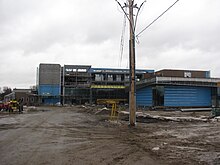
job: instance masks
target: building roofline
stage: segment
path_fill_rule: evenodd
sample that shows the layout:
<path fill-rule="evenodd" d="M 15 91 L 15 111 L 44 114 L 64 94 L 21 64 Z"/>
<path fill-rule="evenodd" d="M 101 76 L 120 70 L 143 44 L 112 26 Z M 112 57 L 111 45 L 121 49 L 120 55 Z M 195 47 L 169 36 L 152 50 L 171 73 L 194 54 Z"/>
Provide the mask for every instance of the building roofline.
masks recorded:
<path fill-rule="evenodd" d="M 118 72 L 116 71 L 121 72 L 129 72 L 129 69 L 114 68 L 92 68 L 91 66 L 90 72 L 106 72 L 110 71 L 111 73 L 111 71 Z M 136 72 L 150 73 L 154 73 L 154 70 L 150 69 L 136 69 Z"/>
<path fill-rule="evenodd" d="M 220 78 L 193 78 L 175 77 L 157 77 L 157 76 L 155 77 L 146 79 L 139 82 L 137 82 L 138 89 L 143 87 L 148 86 L 155 84 L 166 85 L 175 85 L 192 86 L 200 86 L 213 87 L 217 87 L 219 82 L 220 82 Z"/>
<path fill-rule="evenodd" d="M 196 70 L 192 69 L 159 69 L 161 70 L 157 70 L 156 72 L 167 71 L 186 71 L 199 72 L 210 72 L 210 70 L 198 70 L 194 69 Z"/>

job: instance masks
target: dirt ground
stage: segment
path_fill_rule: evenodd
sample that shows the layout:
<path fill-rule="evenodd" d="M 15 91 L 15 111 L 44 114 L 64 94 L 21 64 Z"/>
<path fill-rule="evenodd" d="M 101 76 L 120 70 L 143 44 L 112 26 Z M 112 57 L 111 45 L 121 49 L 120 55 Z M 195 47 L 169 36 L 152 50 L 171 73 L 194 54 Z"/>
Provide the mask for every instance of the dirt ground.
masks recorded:
<path fill-rule="evenodd" d="M 150 165 L 165 164 L 205 164 L 216 165 L 220 164 L 220 121 L 213 120 L 203 121 L 178 121 L 143 118 L 138 118 L 136 127 L 132 128 L 128 127 L 128 115 L 120 115 L 117 121 L 109 121 L 108 110 L 103 111 L 97 110 L 101 107 L 75 106 L 73 107 L 40 107 L 29 109 L 22 114 L 9 114 L 5 112 L 0 113 L 0 165 L 31 165 L 43 165 L 52 164 L 50 165 L 89 164 L 93 165 L 102 164 L 104 165 L 119 164 L 127 165 L 132 164 L 141 165 L 145 164 Z M 208 112 L 200 112 L 196 113 L 188 112 L 187 113 L 171 111 L 167 112 L 161 111 L 147 111 L 143 112 L 154 116 L 158 115 L 172 117 L 206 117 L 211 114 Z"/>

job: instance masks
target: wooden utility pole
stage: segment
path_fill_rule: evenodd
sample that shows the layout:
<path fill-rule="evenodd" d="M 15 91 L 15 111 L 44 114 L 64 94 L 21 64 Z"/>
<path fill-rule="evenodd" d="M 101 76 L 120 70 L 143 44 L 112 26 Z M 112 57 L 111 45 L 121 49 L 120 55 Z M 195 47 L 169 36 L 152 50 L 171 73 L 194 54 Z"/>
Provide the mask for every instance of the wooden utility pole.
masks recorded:
<path fill-rule="evenodd" d="M 135 66 L 135 37 L 134 30 L 135 32 L 134 23 L 134 17 L 133 12 L 134 4 L 134 0 L 129 0 L 129 11 L 130 29 L 130 33 L 129 46 L 130 70 L 130 82 L 129 99 L 129 111 L 130 113 L 129 118 L 130 126 L 135 126 L 136 122 L 136 83 Z"/>
<path fill-rule="evenodd" d="M 137 17 L 140 10 L 140 9 L 144 3 L 144 1 L 138 8 L 137 4 L 133 4 L 135 0 L 127 0 L 127 3 L 123 3 L 126 5 L 124 6 L 123 6 L 116 0 L 116 1 L 119 5 L 127 18 L 129 22 L 130 27 L 130 31 L 129 48 L 129 52 L 130 70 L 130 77 L 129 101 L 129 123 L 130 126 L 135 126 L 136 124 L 136 82 L 135 63 L 135 30 L 137 21 Z M 134 8 L 138 9 L 137 10 L 136 17 L 134 20 Z M 124 8 L 128 8 L 127 7 L 129 8 L 129 13 L 128 15 L 124 9 Z"/>
<path fill-rule="evenodd" d="M 130 111 L 129 118 L 130 126 L 135 126 L 136 124 L 136 86 L 135 59 L 135 37 L 137 37 L 144 31 L 148 28 L 164 14 L 178 2 L 180 0 L 176 0 L 174 4 L 173 4 L 145 28 L 140 32 L 136 35 L 135 36 L 135 31 L 137 23 L 137 18 L 140 10 L 143 5 L 146 1 L 146 0 L 138 7 L 136 3 L 135 5 L 134 2 L 136 0 L 126 0 L 126 3 L 123 3 L 126 5 L 122 6 L 118 1 L 119 0 L 115 0 L 119 5 L 127 18 L 129 22 L 130 26 L 130 31 L 129 48 L 129 52 L 130 70 L 130 78 L 129 101 L 129 113 Z M 135 19 L 134 18 L 134 8 L 138 10 L 137 11 Z M 125 8 L 129 8 L 129 14 L 123 9 Z"/>

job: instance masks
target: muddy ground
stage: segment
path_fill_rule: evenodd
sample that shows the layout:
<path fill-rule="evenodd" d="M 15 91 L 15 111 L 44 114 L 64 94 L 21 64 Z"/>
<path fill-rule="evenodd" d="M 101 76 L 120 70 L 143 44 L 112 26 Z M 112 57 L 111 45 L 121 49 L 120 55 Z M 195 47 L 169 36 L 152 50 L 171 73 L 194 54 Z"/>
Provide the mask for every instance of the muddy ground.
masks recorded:
<path fill-rule="evenodd" d="M 134 164 L 140 165 L 147 164 L 151 165 L 162 164 L 205 164 L 216 165 L 220 164 L 220 122 L 211 120 L 203 121 L 178 121 L 142 118 L 138 118 L 136 127 L 131 129 L 128 125 L 128 116 L 120 114 L 119 119 L 115 121 L 109 121 L 108 110 L 99 111 L 99 107 L 75 106 L 73 107 L 40 107 L 29 109 L 22 114 L 15 113 L 11 114 L 4 112 L 0 113 L 0 164 L 3 165 L 27 165 L 34 164 L 45 165 L 49 164 L 54 165 L 83 164 L 127 164 L 125 165 Z M 167 112 L 161 111 L 143 111 L 151 115 L 183 117 L 208 117 L 211 112 L 198 112 L 194 113 L 190 112 L 185 113 L 172 111 Z"/>

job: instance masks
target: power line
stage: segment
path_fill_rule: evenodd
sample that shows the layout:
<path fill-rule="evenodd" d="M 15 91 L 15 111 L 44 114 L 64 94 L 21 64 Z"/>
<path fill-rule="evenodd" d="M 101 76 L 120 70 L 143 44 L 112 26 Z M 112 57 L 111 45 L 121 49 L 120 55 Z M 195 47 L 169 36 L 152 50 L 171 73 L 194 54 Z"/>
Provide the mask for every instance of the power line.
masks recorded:
<path fill-rule="evenodd" d="M 121 67 L 122 60 L 124 49 L 124 40 L 126 25 L 126 16 L 124 15 L 123 27 L 121 36 L 120 45 L 120 53 L 119 66 Z"/>
<path fill-rule="evenodd" d="M 135 30 L 137 25 L 137 21 L 140 10 L 146 1 L 146 0 L 140 5 L 140 7 L 137 6 L 137 4 L 134 4 L 134 0 L 131 0 L 131 2 L 129 3 L 130 0 L 125 0 L 127 1 L 122 5 L 118 0 L 115 0 L 118 4 L 122 10 L 124 14 L 124 25 L 122 33 L 120 45 L 120 54 L 119 65 L 121 66 L 123 52 L 124 46 L 124 35 L 126 34 L 122 34 L 125 33 L 126 19 L 127 18 L 130 25 L 130 29 L 132 32 L 135 39 Z M 137 11 L 136 16 L 134 20 L 136 22 L 132 23 L 129 17 L 129 14 L 128 14 L 126 9 L 132 7 L 132 11 L 134 8 L 138 10 Z M 140 43 L 138 42 L 140 41 L 136 40 L 137 43 Z M 129 5 L 131 5 L 130 3 L 132 3 L 132 6 Z"/>
<path fill-rule="evenodd" d="M 137 24 L 137 19 L 141 8 L 144 4 L 146 1 L 146 0 L 143 2 L 142 3 L 138 9 L 135 20 L 134 28 L 134 32 L 135 31 Z"/>
<path fill-rule="evenodd" d="M 135 36 L 138 37 L 147 29 L 161 17 L 175 5 L 179 0 L 176 0 L 174 3 L 161 14 L 148 25 Z"/>
<path fill-rule="evenodd" d="M 128 20 L 132 29 L 133 33 L 134 34 L 135 34 L 134 30 L 134 26 L 133 26 L 131 21 L 129 17 L 129 13 L 128 15 L 124 9 L 125 8 L 129 7 L 129 6 L 126 2 L 124 5 L 126 6 L 122 6 L 118 0 L 115 0 L 121 8 Z M 127 2 L 128 2 L 128 1 L 127 0 Z"/>

